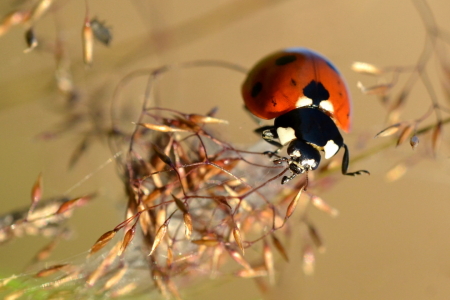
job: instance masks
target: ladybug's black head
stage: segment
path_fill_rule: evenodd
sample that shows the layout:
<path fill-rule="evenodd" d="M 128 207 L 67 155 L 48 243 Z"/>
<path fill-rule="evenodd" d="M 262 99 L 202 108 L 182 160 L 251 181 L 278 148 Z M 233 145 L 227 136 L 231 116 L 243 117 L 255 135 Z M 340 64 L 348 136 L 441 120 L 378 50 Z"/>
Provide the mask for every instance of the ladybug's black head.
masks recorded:
<path fill-rule="evenodd" d="M 293 139 L 295 140 L 291 141 L 287 149 L 287 152 L 290 157 L 288 161 L 289 165 L 289 169 L 293 172 L 291 176 L 285 176 L 282 180 L 282 184 L 283 184 L 294 178 L 294 177 L 307 171 L 317 169 L 320 163 L 321 157 L 320 152 L 310 144 L 298 139 Z"/>

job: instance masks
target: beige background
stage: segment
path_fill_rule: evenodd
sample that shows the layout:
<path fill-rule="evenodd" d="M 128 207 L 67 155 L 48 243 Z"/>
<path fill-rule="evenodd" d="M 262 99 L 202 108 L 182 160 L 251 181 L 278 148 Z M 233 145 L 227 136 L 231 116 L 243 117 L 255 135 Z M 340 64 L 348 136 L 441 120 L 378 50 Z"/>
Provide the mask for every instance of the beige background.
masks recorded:
<path fill-rule="evenodd" d="M 85 14 L 83 1 L 55 1 L 57 8 L 38 23 L 36 30 L 42 40 L 51 44 L 57 27 L 68 44 L 76 83 L 82 96 L 109 102 L 114 87 L 120 78 L 133 69 L 199 59 L 217 59 L 229 61 L 248 67 L 267 53 L 286 47 L 303 46 L 317 50 L 332 60 L 345 76 L 353 94 L 354 124 L 352 133 L 345 136 L 353 152 L 361 151 L 360 147 L 372 147 L 384 141 L 370 139 L 384 126 L 386 113 L 375 97 L 362 95 L 356 88 L 357 80 L 369 85 L 377 82 L 372 78 L 353 73 L 350 69 L 352 61 L 367 61 L 381 66 L 411 65 L 416 62 L 425 41 L 424 26 L 412 2 L 384 0 L 302 1 L 261 0 L 121 1 L 100 0 L 89 2 L 91 15 L 104 19 L 113 27 L 114 39 L 109 49 L 96 44 L 94 68 L 87 70 L 81 64 L 80 28 Z M 327 252 L 318 256 L 315 275 L 303 276 L 300 260 L 300 238 L 293 240 L 290 246 L 291 263 L 278 265 L 278 283 L 268 297 L 277 299 L 450 299 L 450 201 L 448 151 L 444 141 L 437 159 L 433 160 L 419 149 L 415 153 L 406 145 L 377 154 L 351 168 L 368 168 L 372 173 L 371 177 L 343 178 L 333 188 L 319 192 L 321 196 L 340 211 L 339 218 L 332 218 L 311 208 L 311 217 L 325 239 Z M 43 171 L 46 197 L 63 194 L 85 176 L 92 173 L 111 156 L 105 145 L 97 142 L 73 170 L 67 171 L 68 159 L 80 136 L 72 133 L 58 140 L 45 143 L 36 141 L 35 136 L 61 120 L 55 109 L 58 105 L 53 79 L 54 60 L 51 54 L 40 51 L 24 54 L 23 29 L 15 28 L 0 39 L 0 134 L 2 146 L 0 150 L 0 214 L 27 205 L 31 186 L 39 172 Z M 243 75 L 223 70 L 203 70 L 171 75 L 163 85 L 161 97 L 170 106 L 204 112 L 214 105 L 221 104 L 219 116 L 230 119 L 229 138 L 239 143 L 255 137 L 249 133 L 254 126 L 242 112 L 239 90 Z M 73 239 L 62 243 L 55 255 L 55 259 L 79 261 L 98 236 L 116 224 L 121 216 L 120 209 L 122 193 L 113 165 L 108 164 L 69 194 L 75 196 L 96 190 L 102 195 L 89 206 L 76 212 L 73 222 L 76 232 Z M 230 279 L 185 292 L 186 299 L 261 299 L 251 280 L 234 280 Z M 46 244 L 43 238 L 23 238 L 0 248 L 0 273 L 7 274 L 21 271 L 31 258 L 33 252 Z M 418 84 L 409 101 L 406 118 L 416 118 L 425 112 L 431 102 L 422 85 Z M 385 173 L 400 161 L 412 155 L 421 160 L 399 181 L 386 183 Z M 428 2 L 441 28 L 450 29 L 450 1 L 436 0 Z M 431 80 L 440 94 L 437 66 L 433 61 L 429 68 Z M 11 10 L 18 1 L 1 1 L 0 10 L 2 15 Z M 143 90 L 128 91 L 130 98 L 137 99 Z M 419 147 L 427 149 L 429 142 L 424 136 Z"/>

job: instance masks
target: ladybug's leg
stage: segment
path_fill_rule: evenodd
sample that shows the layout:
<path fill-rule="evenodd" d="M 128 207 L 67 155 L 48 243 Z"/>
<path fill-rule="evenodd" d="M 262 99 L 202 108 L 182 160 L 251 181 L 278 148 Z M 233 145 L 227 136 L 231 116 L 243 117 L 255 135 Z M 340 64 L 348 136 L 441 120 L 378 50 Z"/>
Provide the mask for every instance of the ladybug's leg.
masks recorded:
<path fill-rule="evenodd" d="M 370 176 L 370 172 L 366 170 L 360 170 L 353 172 L 348 172 L 349 158 L 349 152 L 348 148 L 346 144 L 343 144 L 344 150 L 344 154 L 342 164 L 342 168 L 341 170 L 343 175 L 356 176 L 356 175 L 369 174 Z"/>
<path fill-rule="evenodd" d="M 300 166 L 297 161 L 293 161 L 291 160 L 289 164 L 289 168 L 292 173 L 290 176 L 284 176 L 282 179 L 281 183 L 284 184 L 288 182 L 294 178 L 298 175 L 301 174 L 305 172 L 305 169 Z"/>
<path fill-rule="evenodd" d="M 278 139 L 278 135 L 276 130 L 274 126 L 264 126 L 254 130 L 255 133 L 261 134 L 262 138 L 267 142 L 272 145 L 273 145 L 279 148 L 278 149 L 274 151 L 267 151 L 263 153 L 269 156 L 269 157 L 276 156 L 279 152 L 283 146 L 277 141 L 274 139 Z"/>
<path fill-rule="evenodd" d="M 254 130 L 255 133 L 259 135 L 263 135 L 264 131 L 269 130 L 273 131 L 272 135 L 273 134 L 276 135 L 277 138 L 278 136 L 274 126 L 266 125 L 268 126 L 262 126 L 255 129 Z"/>

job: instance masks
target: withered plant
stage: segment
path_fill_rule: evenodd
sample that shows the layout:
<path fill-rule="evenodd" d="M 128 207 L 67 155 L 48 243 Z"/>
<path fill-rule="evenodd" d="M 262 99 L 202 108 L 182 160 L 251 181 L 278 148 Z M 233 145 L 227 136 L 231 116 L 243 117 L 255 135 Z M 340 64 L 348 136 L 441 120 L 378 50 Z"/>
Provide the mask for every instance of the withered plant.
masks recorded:
<path fill-rule="evenodd" d="M 133 72 L 121 82 L 112 102 L 113 120 L 117 120 L 117 109 L 122 112 L 123 106 L 119 107 L 120 88 L 135 77 L 149 76 L 141 112 L 131 132 L 121 128 L 121 122 L 115 122 L 107 132 L 127 197 L 125 220 L 110 230 L 102 234 L 90 249 L 86 262 L 79 264 L 57 264 L 38 271 L 33 276 L 46 282 L 32 287 L 21 288 L 6 296 L 12 299 L 17 296 L 36 295 L 36 290 L 48 296 L 64 295 L 69 292 L 92 297 L 106 294 L 109 298 L 144 293 L 156 288 L 165 297 L 181 298 L 178 289 L 191 282 L 195 282 L 206 276 L 217 277 L 233 274 L 239 277 L 254 278 L 262 290 L 266 289 L 266 283 L 274 283 L 276 254 L 288 262 L 287 250 L 283 244 L 292 231 L 289 219 L 296 210 L 304 227 L 304 268 L 307 273 L 312 273 L 314 268 L 314 249 L 323 250 L 323 245 L 317 229 L 307 218 L 305 212 L 309 202 L 333 216 L 338 213 L 317 196 L 305 191 L 307 187 L 314 190 L 315 182 L 304 177 L 290 185 L 280 185 L 281 177 L 289 170 L 287 166 L 273 163 L 263 152 L 267 145 L 259 144 L 245 150 L 239 149 L 230 143 L 215 136 L 215 126 L 228 122 L 215 117 L 216 108 L 204 114 L 185 113 L 174 110 L 151 106 L 151 89 L 156 78 L 168 72 L 189 67 L 211 66 L 228 67 L 242 72 L 238 66 L 221 62 L 201 61 L 181 65 Z M 84 203 L 87 197 L 65 201 L 50 214 L 39 217 L 46 221 L 44 228 L 50 226 L 52 219 Z M 41 198 L 41 176 L 32 190 L 32 211 Z M 4 230 L 14 231 L 19 221 L 7 225 Z M 3 279 L 2 285 L 7 286 L 14 277 Z M 325 166 L 316 173 L 325 170 Z"/>
<path fill-rule="evenodd" d="M 160 293 L 165 298 L 182 299 L 183 289 L 208 278 L 223 278 L 231 275 L 240 278 L 252 278 L 263 292 L 276 282 L 276 265 L 289 261 L 287 245 L 296 226 L 302 228 L 302 260 L 304 273 L 313 274 L 316 253 L 325 249 L 320 233 L 307 214 L 307 208 L 311 205 L 334 217 L 339 213 L 317 194 L 320 188 L 334 182 L 339 169 L 340 158 L 333 159 L 314 172 L 297 178 L 288 184 L 280 185 L 281 179 L 288 170 L 285 164 L 276 164 L 264 154 L 268 146 L 262 142 L 243 149 L 217 134 L 228 121 L 218 118 L 216 108 L 204 106 L 205 111 L 184 111 L 165 107 L 154 99 L 153 91 L 159 79 L 167 74 L 188 68 L 219 67 L 245 73 L 246 69 L 231 63 L 216 61 L 198 61 L 152 69 L 138 70 L 124 77 L 117 85 L 109 110 L 89 97 L 83 98 L 72 77 L 70 63 L 62 39 L 54 45 L 56 88 L 66 101 L 65 120 L 61 126 L 40 136 L 54 139 L 70 130 L 82 128 L 84 136 L 74 151 L 69 164 L 74 166 L 95 139 L 107 140 L 123 186 L 125 207 L 123 220 L 106 232 L 98 232 L 99 237 L 83 261 L 51 264 L 31 272 L 5 277 L 0 282 L 0 295 L 7 299 L 30 299 L 97 298 L 117 298 Z M 388 112 L 387 125 L 376 137 L 390 136 L 395 138 L 353 156 L 353 162 L 366 158 L 387 148 L 409 141 L 412 147 L 426 153 L 407 158 L 388 173 L 390 179 L 397 179 L 419 158 L 436 154 L 444 125 L 450 121 L 445 115 L 450 111 L 437 95 L 435 86 L 428 78 L 427 67 L 432 57 L 436 57 L 443 71 L 442 82 L 446 92 L 450 94 L 450 69 L 443 44 L 449 43 L 448 35 L 438 28 L 424 1 L 415 1 L 425 22 L 427 34 L 423 53 L 415 65 L 379 68 L 367 63 L 354 63 L 353 70 L 376 77 L 378 83 L 368 87 L 358 84 L 364 93 L 377 95 Z M 43 235 L 52 238 L 47 246 L 37 251 L 33 262 L 47 261 L 56 244 L 67 232 L 66 222 L 75 208 L 87 204 L 95 195 L 42 200 L 42 179 L 40 175 L 32 188 L 30 208 L 0 215 L 0 244 L 25 235 Z M 0 26 L 0 36 L 16 25 L 23 25 L 28 52 L 39 51 L 40 41 L 34 30 L 34 25 L 48 10 L 57 9 L 63 1 L 40 0 L 31 2 L 5 16 Z M 86 8 L 86 15 L 80 27 L 83 43 L 82 62 L 89 67 L 93 64 L 93 39 L 108 46 L 112 37 L 108 27 L 90 16 Z M 421 117 L 403 121 L 401 111 L 413 96 L 413 87 L 420 81 L 425 85 L 430 97 L 430 108 Z M 121 93 L 126 84 L 142 78 L 148 79 L 141 89 L 143 98 L 138 116 L 130 119 L 125 115 L 129 108 Z M 431 132 L 429 148 L 419 146 L 419 137 Z M 399 77 L 407 75 L 408 79 L 400 86 Z M 381 83 L 388 75 L 393 77 L 388 83 Z M 436 121 L 427 122 L 433 114 Z"/>

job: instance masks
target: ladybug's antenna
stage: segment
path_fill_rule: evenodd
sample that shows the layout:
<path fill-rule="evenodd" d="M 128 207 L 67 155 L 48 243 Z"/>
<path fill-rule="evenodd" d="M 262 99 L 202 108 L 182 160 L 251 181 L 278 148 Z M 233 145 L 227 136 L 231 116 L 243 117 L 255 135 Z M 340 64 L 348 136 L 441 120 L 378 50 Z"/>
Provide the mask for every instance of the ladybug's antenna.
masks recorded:
<path fill-rule="evenodd" d="M 309 183 L 308 174 L 308 169 L 305 173 L 305 184 L 303 188 L 304 191 L 306 191 Z"/>

